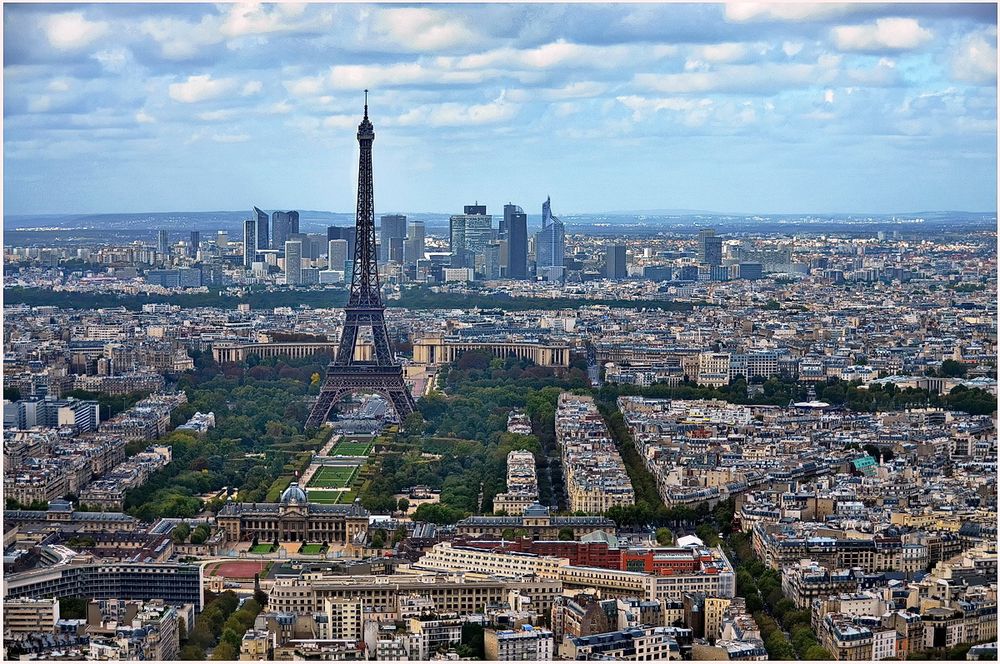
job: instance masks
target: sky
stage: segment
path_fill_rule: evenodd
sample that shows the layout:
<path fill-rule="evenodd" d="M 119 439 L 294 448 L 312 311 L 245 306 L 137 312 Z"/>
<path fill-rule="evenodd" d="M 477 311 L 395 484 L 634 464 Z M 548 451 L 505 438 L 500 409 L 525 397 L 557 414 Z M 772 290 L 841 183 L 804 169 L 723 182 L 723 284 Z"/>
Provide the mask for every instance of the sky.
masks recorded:
<path fill-rule="evenodd" d="M 930 210 L 995 211 L 997 192 L 997 6 L 986 4 L 717 4 L 413 4 L 4 4 L 4 214 L 277 209 L 352 211 L 356 202 L 357 141 L 365 87 L 376 134 L 374 160 L 377 211 L 460 212 L 463 205 L 484 201 L 494 213 L 509 200 L 536 214 L 547 195 L 556 215 L 624 210 L 685 209 L 740 213 L 900 212 Z"/>

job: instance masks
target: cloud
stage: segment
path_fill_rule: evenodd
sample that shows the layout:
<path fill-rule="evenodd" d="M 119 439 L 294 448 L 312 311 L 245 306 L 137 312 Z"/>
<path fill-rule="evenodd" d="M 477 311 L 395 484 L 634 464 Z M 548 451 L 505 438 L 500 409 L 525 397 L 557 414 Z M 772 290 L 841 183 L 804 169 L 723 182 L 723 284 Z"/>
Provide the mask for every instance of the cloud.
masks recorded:
<path fill-rule="evenodd" d="M 228 120 L 236 115 L 236 111 L 232 109 L 220 109 L 218 110 L 208 111 L 197 114 L 197 118 L 202 121 L 211 122 L 225 121 Z"/>
<path fill-rule="evenodd" d="M 800 42 L 785 41 L 782 45 L 782 51 L 789 57 L 793 57 L 799 53 L 802 49 L 804 45 Z"/>
<path fill-rule="evenodd" d="M 919 22 L 912 18 L 879 18 L 872 24 L 833 27 L 831 33 L 835 46 L 842 51 L 874 52 L 912 50 L 922 46 L 932 39 L 933 33 L 929 30 L 920 26 Z"/>
<path fill-rule="evenodd" d="M 771 95 L 787 89 L 810 87 L 834 81 L 838 73 L 839 57 L 827 55 L 820 58 L 815 64 L 795 63 L 771 63 L 728 65 L 712 71 L 690 71 L 674 74 L 661 74 L 639 73 L 634 76 L 633 83 L 638 87 L 668 94 L 723 92 L 742 92 L 761 95 Z"/>
<path fill-rule="evenodd" d="M 983 33 L 968 36 L 960 41 L 950 58 L 950 73 L 955 80 L 976 85 L 997 85 L 997 32 L 995 27 Z"/>
<path fill-rule="evenodd" d="M 477 69 L 495 67 L 539 69 L 590 67 L 606 69 L 630 63 L 655 61 L 678 52 L 677 46 L 664 44 L 652 45 L 628 45 L 598 46 L 569 42 L 563 38 L 534 48 L 520 49 L 506 47 L 458 57 L 438 57 L 438 63 L 442 66 L 463 69 Z"/>
<path fill-rule="evenodd" d="M 189 76 L 184 83 L 174 83 L 169 86 L 169 96 L 176 101 L 184 103 L 196 103 L 221 97 L 230 94 L 236 87 L 236 80 L 231 78 L 213 80 L 210 74 Z"/>
<path fill-rule="evenodd" d="M 373 30 L 393 43 L 409 50 L 431 52 L 472 45 L 480 41 L 481 37 L 456 16 L 450 16 L 445 10 L 425 8 L 394 8 L 378 10 L 373 22 Z"/>
<path fill-rule="evenodd" d="M 92 56 L 106 71 L 114 73 L 119 73 L 123 71 L 131 58 L 131 53 L 127 48 L 121 47 L 117 47 L 99 51 Z"/>
<path fill-rule="evenodd" d="M 725 10 L 725 16 L 727 20 L 738 22 L 751 21 L 806 21 L 819 20 L 848 13 L 853 9 L 850 4 L 842 3 L 816 3 L 794 2 L 768 3 L 734 2 L 726 5 Z"/>
<path fill-rule="evenodd" d="M 416 125 L 425 126 L 451 126 L 484 125 L 505 122 L 515 117 L 520 109 L 519 105 L 505 102 L 505 95 L 502 91 L 498 98 L 488 103 L 469 105 L 454 103 L 430 104 L 411 109 L 395 119 L 392 123 L 404 126 Z"/>
<path fill-rule="evenodd" d="M 70 51 L 81 49 L 107 34 L 109 27 L 107 23 L 102 21 L 90 21 L 85 18 L 82 12 L 69 12 L 51 15 L 44 20 L 44 29 L 48 40 L 51 45 L 59 50 Z"/>
<path fill-rule="evenodd" d="M 139 110 L 134 117 L 136 122 L 140 124 L 151 124 L 156 122 L 156 119 L 152 116 L 148 114 L 145 110 Z"/>
<path fill-rule="evenodd" d="M 251 96 L 260 93 L 263 89 L 263 85 L 261 81 L 254 80 L 245 83 L 241 91 L 241 96 Z"/>
<path fill-rule="evenodd" d="M 713 101 L 709 99 L 694 99 L 677 97 L 665 98 L 649 98 L 633 95 L 616 97 L 615 99 L 634 112 L 631 117 L 637 122 L 641 121 L 650 113 L 656 113 L 660 111 L 671 111 L 681 114 L 683 122 L 691 126 L 695 126 L 705 123 L 713 107 Z"/>

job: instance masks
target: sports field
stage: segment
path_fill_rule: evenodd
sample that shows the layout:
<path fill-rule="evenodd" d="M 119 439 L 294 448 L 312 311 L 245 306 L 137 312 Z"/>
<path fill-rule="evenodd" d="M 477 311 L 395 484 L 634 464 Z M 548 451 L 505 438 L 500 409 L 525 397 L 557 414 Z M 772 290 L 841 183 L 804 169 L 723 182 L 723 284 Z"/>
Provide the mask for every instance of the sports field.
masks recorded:
<path fill-rule="evenodd" d="M 356 474 L 358 470 L 358 466 L 321 466 L 316 471 L 308 483 L 308 488 L 344 488 L 348 487 Z"/>
<path fill-rule="evenodd" d="M 372 448 L 372 444 L 365 441 L 342 441 L 337 443 L 330 452 L 330 456 L 354 456 L 359 457 L 368 455 Z"/>
<path fill-rule="evenodd" d="M 263 573 L 269 563 L 256 561 L 236 560 L 217 563 L 208 567 L 206 570 L 207 575 L 218 575 L 229 579 L 235 578 L 252 579 L 256 573 Z"/>

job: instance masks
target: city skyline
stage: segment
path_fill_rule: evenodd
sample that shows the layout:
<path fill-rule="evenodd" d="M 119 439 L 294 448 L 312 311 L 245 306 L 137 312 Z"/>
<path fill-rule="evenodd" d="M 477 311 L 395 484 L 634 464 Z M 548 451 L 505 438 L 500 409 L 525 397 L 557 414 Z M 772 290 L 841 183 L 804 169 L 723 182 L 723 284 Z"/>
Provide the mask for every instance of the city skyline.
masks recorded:
<path fill-rule="evenodd" d="M 351 135 L 362 88 L 371 86 L 373 114 L 380 119 L 376 211 L 457 210 L 463 200 L 513 200 L 533 215 L 537 201 L 554 196 L 561 214 L 648 209 L 694 209 L 721 212 L 901 212 L 923 210 L 995 210 L 996 195 L 996 76 L 996 9 L 987 5 L 642 5 L 626 6 L 502 5 L 397 7 L 373 5 L 243 6 L 5 6 L 5 214 L 242 209 L 250 199 L 269 209 L 351 210 L 358 167 Z M 259 155 L 273 150 L 288 155 L 277 169 L 262 168 Z M 126 35 L 111 48 L 104 36 Z M 488 165 L 469 169 L 470 157 Z"/>

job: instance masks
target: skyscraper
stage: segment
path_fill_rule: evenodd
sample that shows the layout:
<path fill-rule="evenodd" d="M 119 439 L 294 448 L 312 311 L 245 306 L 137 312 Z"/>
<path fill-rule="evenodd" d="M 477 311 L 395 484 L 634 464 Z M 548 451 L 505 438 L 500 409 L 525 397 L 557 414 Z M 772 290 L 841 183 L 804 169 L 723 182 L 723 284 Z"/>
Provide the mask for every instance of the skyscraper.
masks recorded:
<path fill-rule="evenodd" d="M 299 213 L 295 211 L 281 212 L 283 211 L 275 211 L 271 217 L 272 236 L 271 240 L 273 248 L 282 248 L 291 235 L 299 233 Z"/>
<path fill-rule="evenodd" d="M 698 258 L 699 262 L 712 266 L 719 266 L 722 262 L 722 237 L 716 237 L 714 229 L 702 229 L 698 234 Z"/>
<path fill-rule="evenodd" d="M 228 247 L 228 232 L 223 230 L 218 230 L 216 238 L 216 245 L 221 251 L 225 251 Z"/>
<path fill-rule="evenodd" d="M 474 267 L 477 255 L 482 255 L 487 245 L 496 240 L 496 233 L 492 226 L 492 215 L 486 214 L 486 205 L 477 204 L 464 206 L 464 213 L 460 215 L 453 215 L 450 219 L 450 234 L 452 259 L 451 267 Z"/>
<path fill-rule="evenodd" d="M 500 239 L 507 241 L 507 253 L 506 270 L 503 276 L 513 279 L 527 279 L 527 271 L 528 238 L 527 233 L 527 216 L 521 207 L 508 202 L 504 207 L 504 215 Z"/>
<path fill-rule="evenodd" d="M 355 244 L 355 227 L 349 227 L 329 226 L 327 229 L 327 240 L 342 239 L 348 241 L 348 261 L 353 260 Z"/>
<path fill-rule="evenodd" d="M 256 236 L 257 222 L 253 219 L 248 219 L 243 222 L 243 265 L 245 269 L 251 269 L 256 256 L 257 244 Z"/>
<path fill-rule="evenodd" d="M 346 240 L 338 239 L 328 241 L 328 270 L 344 271 L 346 263 L 348 259 L 348 244 Z"/>
<path fill-rule="evenodd" d="M 406 237 L 407 227 L 406 215 L 383 215 L 380 219 L 381 225 L 379 247 L 379 260 L 383 262 L 393 261 L 402 264 L 403 243 Z"/>
<path fill-rule="evenodd" d="M 297 285 L 302 283 L 301 271 L 302 269 L 302 242 L 298 240 L 289 240 L 284 243 L 285 261 L 285 283 L 288 285 Z"/>
<path fill-rule="evenodd" d="M 189 256 L 196 257 L 200 246 L 200 231 L 190 231 L 190 239 Z"/>
<path fill-rule="evenodd" d="M 609 245 L 606 249 L 606 277 L 610 280 L 621 280 L 627 278 L 626 255 L 626 245 Z"/>
<path fill-rule="evenodd" d="M 168 230 L 158 230 L 158 237 L 157 252 L 163 256 L 167 256 L 169 253 L 169 247 Z"/>
<path fill-rule="evenodd" d="M 255 206 L 253 209 L 254 217 L 256 221 L 256 249 L 267 249 L 271 248 L 270 241 L 269 215 Z"/>
<path fill-rule="evenodd" d="M 539 271 L 553 267 L 562 267 L 564 263 L 565 239 L 565 230 L 563 222 L 551 213 L 550 197 L 542 205 L 542 228 L 536 235 L 536 264 Z"/>
<path fill-rule="evenodd" d="M 412 221 L 408 223 L 407 238 L 404 247 L 403 263 L 406 265 L 416 265 L 417 261 L 423 258 L 425 243 L 425 225 L 423 221 Z"/>

